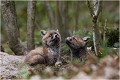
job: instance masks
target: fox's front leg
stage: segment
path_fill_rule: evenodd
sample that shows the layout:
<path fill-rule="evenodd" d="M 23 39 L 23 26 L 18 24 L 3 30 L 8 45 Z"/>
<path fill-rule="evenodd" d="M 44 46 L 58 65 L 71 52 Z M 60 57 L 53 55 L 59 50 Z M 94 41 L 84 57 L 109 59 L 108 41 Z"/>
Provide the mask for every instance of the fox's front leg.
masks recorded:
<path fill-rule="evenodd" d="M 60 62 L 60 51 L 59 51 L 57 59 L 57 62 Z"/>
<path fill-rule="evenodd" d="M 60 67 L 62 64 L 62 62 L 60 60 L 60 52 L 58 53 L 57 62 L 55 64 L 56 67 Z"/>
<path fill-rule="evenodd" d="M 71 62 L 70 60 L 71 64 L 73 60 L 73 54 L 71 50 L 70 51 L 70 56 Z"/>

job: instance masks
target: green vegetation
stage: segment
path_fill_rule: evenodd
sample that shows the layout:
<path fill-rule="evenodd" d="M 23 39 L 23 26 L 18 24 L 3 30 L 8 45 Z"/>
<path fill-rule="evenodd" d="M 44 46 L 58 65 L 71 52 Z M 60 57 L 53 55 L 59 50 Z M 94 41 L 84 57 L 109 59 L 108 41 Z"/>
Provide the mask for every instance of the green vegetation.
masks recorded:
<path fill-rule="evenodd" d="M 79 9 L 78 14 L 79 12 L 78 21 L 79 22 L 78 25 L 79 29 L 77 31 L 73 30 L 75 29 L 75 6 L 74 8 L 75 2 L 73 1 L 69 1 L 68 4 L 69 9 L 68 12 L 68 23 L 69 29 L 65 29 L 70 31 L 68 32 L 72 35 L 86 36 L 90 36 L 92 39 L 92 19 L 89 12 L 87 4 L 85 1 L 80 1 L 79 4 Z M 106 27 L 110 30 L 113 30 L 111 33 L 109 35 L 108 33 L 109 42 L 113 42 L 112 43 L 108 43 L 108 47 L 109 46 L 117 45 L 118 39 L 118 34 L 120 33 L 115 31 L 112 29 L 114 29 L 118 28 L 119 24 L 118 25 L 119 19 L 119 14 L 118 5 L 119 5 L 117 1 L 106 1 L 108 2 L 103 1 L 103 8 L 99 18 L 99 23 L 100 31 L 102 32 L 104 24 L 105 24 L 105 20 L 107 19 L 107 25 Z M 39 33 L 40 30 L 43 29 L 50 29 L 50 25 L 49 21 L 48 12 L 44 1 L 37 1 L 36 6 L 36 15 L 35 38 L 35 43 L 36 45 L 41 44 L 41 35 Z M 20 28 L 21 37 L 20 37 L 23 42 L 25 42 L 27 38 L 25 37 L 27 36 L 26 33 L 27 11 L 27 1 L 16 1 L 16 8 L 18 24 Z M 8 46 L 7 45 L 7 33 L 6 35 L 3 19 L 2 21 L 2 27 L 1 25 L 2 31 L 2 44 L 4 44 L 5 50 L 6 52 L 11 53 Z M 56 2 L 52 1 L 50 2 L 51 6 L 52 9 L 55 15 L 56 12 Z M 115 32 L 117 33 L 112 33 Z M 112 44 L 115 43 L 117 44 Z M 114 42 L 113 40 L 114 38 Z M 107 41 L 107 38 L 106 39 Z M 110 39 L 111 38 L 113 39 Z"/>
<path fill-rule="evenodd" d="M 63 41 L 61 43 L 61 56 L 62 66 L 58 67 L 50 66 L 44 67 L 40 73 L 40 78 L 44 79 L 48 78 L 52 78 L 62 76 L 62 80 L 67 79 L 74 78 L 72 79 L 79 77 L 75 75 L 80 75 L 80 74 L 84 76 L 86 80 L 88 78 L 94 79 L 96 75 L 97 76 L 101 78 L 101 75 L 105 77 L 102 78 L 105 78 L 114 79 L 118 78 L 118 74 L 117 74 L 119 60 L 118 60 L 120 55 L 119 52 L 119 5 L 119 1 L 103 1 L 102 6 L 102 11 L 99 16 L 98 23 L 100 34 L 102 38 L 102 43 L 100 46 L 100 51 L 99 49 L 100 54 L 96 57 L 92 57 L 85 62 L 81 62 L 77 59 L 74 59 L 73 63 L 71 65 L 70 60 L 70 49 L 65 42 L 65 40 L 63 37 L 63 35 L 61 36 Z M 68 32 L 69 36 L 76 35 L 83 37 L 89 36 L 91 38 L 90 39 L 87 43 L 87 47 L 91 47 L 90 53 L 94 54 L 93 35 L 93 27 L 92 18 L 89 11 L 86 1 L 78 1 L 79 5 L 79 6 L 76 5 L 76 1 L 67 1 L 68 6 L 67 11 L 68 9 L 67 18 L 68 20 L 64 19 L 66 20 L 60 21 L 62 20 L 57 21 L 60 16 L 57 13 L 57 1 L 51 1 L 49 2 L 53 13 L 55 18 L 54 24 L 57 24 L 55 27 L 51 26 L 50 20 L 49 13 L 48 9 L 47 9 L 45 1 L 36 1 L 35 23 L 35 34 L 34 32 L 35 37 L 34 38 L 36 47 L 42 45 L 42 37 L 39 31 L 44 29 L 47 30 L 55 29 L 59 29 L 59 31 Z M 26 47 L 27 39 L 27 1 L 15 1 L 16 11 L 18 24 L 20 32 L 20 39 L 22 44 Z M 9 47 L 8 42 L 8 38 L 6 30 L 5 21 L 4 23 L 2 16 L 1 18 L 1 43 L 4 48 L 5 52 L 10 54 L 14 54 L 10 48 Z M 34 75 L 29 72 L 24 72 L 27 70 L 23 70 L 26 68 L 22 68 L 20 74 L 22 78 L 29 79 Z M 112 75 L 112 71 L 111 70 L 111 75 L 107 76 L 108 75 L 102 75 L 101 72 L 105 73 L 105 67 L 109 67 L 108 70 L 110 67 L 110 70 L 113 69 L 113 73 L 117 73 Z M 61 11 L 62 15 L 62 19 L 65 15 L 65 10 Z M 62 9 L 65 5 L 64 1 L 63 0 L 62 6 L 59 5 Z M 58 26 L 58 22 L 59 22 L 64 23 L 63 26 L 59 25 Z M 76 11 L 76 6 L 78 7 L 78 11 Z M 76 14 L 78 13 L 77 20 L 76 18 Z M 66 24 L 64 22 L 66 21 Z M 104 29 L 105 26 L 105 31 Z M 68 34 L 63 34 L 66 35 Z M 104 39 L 105 36 L 105 41 Z"/>

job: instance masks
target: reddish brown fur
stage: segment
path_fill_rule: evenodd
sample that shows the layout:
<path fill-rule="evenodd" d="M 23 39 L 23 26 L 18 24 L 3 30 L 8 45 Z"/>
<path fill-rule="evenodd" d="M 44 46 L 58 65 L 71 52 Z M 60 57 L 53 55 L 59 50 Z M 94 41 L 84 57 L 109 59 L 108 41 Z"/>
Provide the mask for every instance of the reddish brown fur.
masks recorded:
<path fill-rule="evenodd" d="M 78 44 L 82 47 L 86 46 L 85 45 L 85 43 L 83 39 L 79 37 L 76 36 L 74 39 L 76 43 L 77 44 Z"/>
<path fill-rule="evenodd" d="M 36 65 L 37 64 L 53 64 L 57 61 L 54 60 L 54 56 L 56 59 L 56 55 L 58 59 L 59 53 L 60 42 L 61 40 L 60 35 L 58 31 L 50 31 L 44 32 L 46 31 L 42 32 L 43 36 L 42 40 L 43 44 L 43 46 L 42 46 L 30 51 L 26 56 L 26 60 L 25 58 L 26 63 L 32 66 Z M 54 40 L 55 39 L 55 40 L 56 41 L 57 38 L 57 42 L 56 42 L 54 42 Z M 52 42 L 52 44 L 49 44 L 49 42 Z M 53 39 L 52 39 L 54 37 L 56 38 Z M 51 40 L 53 41 L 50 41 Z"/>
<path fill-rule="evenodd" d="M 71 62 L 73 58 L 73 57 L 77 57 L 81 59 L 85 59 L 88 54 L 86 47 L 86 40 L 85 40 L 82 38 L 78 36 L 74 36 L 70 37 L 67 37 L 66 40 L 67 45 L 70 47 L 71 53 Z"/>

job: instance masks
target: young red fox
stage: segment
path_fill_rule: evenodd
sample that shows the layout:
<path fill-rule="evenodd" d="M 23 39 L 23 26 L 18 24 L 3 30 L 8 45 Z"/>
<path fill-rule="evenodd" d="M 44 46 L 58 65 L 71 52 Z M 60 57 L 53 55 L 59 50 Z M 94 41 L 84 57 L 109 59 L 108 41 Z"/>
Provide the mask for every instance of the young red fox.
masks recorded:
<path fill-rule="evenodd" d="M 42 42 L 43 46 L 37 48 L 31 51 L 26 55 L 26 60 L 25 58 L 26 63 L 30 65 L 31 66 L 33 66 L 39 64 L 45 64 L 52 65 L 59 59 L 60 53 L 59 55 L 60 47 L 61 37 L 57 29 L 56 31 L 54 30 L 49 31 L 41 30 L 42 40 Z"/>
<path fill-rule="evenodd" d="M 71 63 L 73 59 L 73 57 L 77 57 L 81 59 L 85 60 L 85 58 L 86 58 L 88 54 L 86 46 L 86 42 L 87 42 L 89 38 L 87 37 L 82 38 L 78 36 L 71 36 L 73 37 L 68 37 L 65 39 L 66 43 L 70 48 L 71 54 Z"/>

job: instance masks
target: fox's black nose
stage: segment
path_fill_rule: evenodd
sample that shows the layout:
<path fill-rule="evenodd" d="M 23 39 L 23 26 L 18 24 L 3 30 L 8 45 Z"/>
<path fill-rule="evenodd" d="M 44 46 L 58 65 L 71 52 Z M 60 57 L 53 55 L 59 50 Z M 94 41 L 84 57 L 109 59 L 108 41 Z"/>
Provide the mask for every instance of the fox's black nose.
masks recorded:
<path fill-rule="evenodd" d="M 72 41 L 72 38 L 71 37 L 67 37 L 66 40 L 71 41 Z"/>
<path fill-rule="evenodd" d="M 52 39 L 59 39 L 59 36 L 56 34 L 54 34 Z"/>
<path fill-rule="evenodd" d="M 58 37 L 56 33 L 55 38 L 57 38 Z"/>

